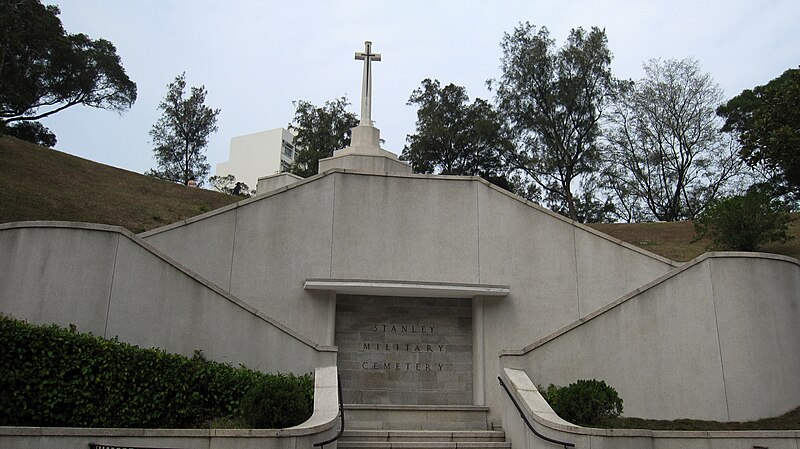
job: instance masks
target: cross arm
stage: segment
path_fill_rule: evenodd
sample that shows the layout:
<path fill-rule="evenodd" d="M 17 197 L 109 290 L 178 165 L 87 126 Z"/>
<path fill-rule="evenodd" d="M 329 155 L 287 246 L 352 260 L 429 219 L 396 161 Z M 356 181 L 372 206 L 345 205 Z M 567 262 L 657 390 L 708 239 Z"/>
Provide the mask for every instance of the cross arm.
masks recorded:
<path fill-rule="evenodd" d="M 368 57 L 369 57 L 371 61 L 381 61 L 381 55 L 379 54 L 370 53 L 356 52 L 355 55 L 355 59 L 358 60 L 364 60 Z"/>

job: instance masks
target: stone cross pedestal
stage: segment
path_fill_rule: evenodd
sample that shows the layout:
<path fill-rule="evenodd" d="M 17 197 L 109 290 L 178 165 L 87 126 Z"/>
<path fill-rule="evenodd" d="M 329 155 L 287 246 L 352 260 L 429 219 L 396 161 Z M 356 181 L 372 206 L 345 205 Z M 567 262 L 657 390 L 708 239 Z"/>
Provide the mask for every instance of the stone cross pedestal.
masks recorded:
<path fill-rule="evenodd" d="M 336 151 L 332 157 L 319 160 L 319 173 L 334 168 L 341 168 L 384 173 L 411 173 L 411 166 L 399 160 L 395 154 L 380 148 L 380 130 L 374 126 L 371 116 L 372 94 L 372 61 L 381 61 L 381 54 L 371 52 L 371 41 L 365 41 L 365 52 L 355 52 L 355 59 L 364 61 L 362 82 L 361 115 L 359 125 L 351 130 L 351 141 L 350 146 Z"/>

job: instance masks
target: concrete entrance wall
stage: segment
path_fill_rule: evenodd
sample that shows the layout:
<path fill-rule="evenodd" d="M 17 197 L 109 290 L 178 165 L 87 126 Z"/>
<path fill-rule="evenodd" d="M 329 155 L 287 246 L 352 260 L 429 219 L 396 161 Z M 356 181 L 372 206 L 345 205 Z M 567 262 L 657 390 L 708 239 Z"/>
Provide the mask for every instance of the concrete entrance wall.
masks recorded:
<path fill-rule="evenodd" d="M 302 289 L 306 279 L 347 279 L 505 285 L 511 289 L 507 297 L 482 300 L 480 329 L 485 357 L 476 361 L 475 373 L 486 373 L 475 387 L 473 404 L 494 406 L 500 403 L 494 375 L 501 368 L 496 354 L 502 349 L 522 347 L 586 315 L 674 268 L 677 264 L 577 224 L 474 177 L 356 173 L 339 168 L 292 185 L 189 220 L 143 234 L 142 238 L 197 272 L 230 289 L 233 294 L 311 340 L 323 344 L 334 345 L 335 295 Z"/>
<path fill-rule="evenodd" d="M 343 387 L 344 402 L 354 404 L 454 405 L 471 405 L 473 400 L 472 327 L 472 302 L 462 298 L 421 298 L 337 295 L 337 304 L 335 341 L 339 351 L 338 365 Z"/>

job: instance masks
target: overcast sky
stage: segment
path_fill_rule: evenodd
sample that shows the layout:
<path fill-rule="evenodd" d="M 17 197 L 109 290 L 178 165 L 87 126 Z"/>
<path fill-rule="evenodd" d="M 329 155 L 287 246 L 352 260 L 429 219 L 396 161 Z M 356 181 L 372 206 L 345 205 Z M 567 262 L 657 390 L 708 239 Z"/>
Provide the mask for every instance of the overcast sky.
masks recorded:
<path fill-rule="evenodd" d="M 140 173 L 155 166 L 148 132 L 160 116 L 157 106 L 166 93 L 166 85 L 184 71 L 190 86 L 204 85 L 208 92 L 206 105 L 221 109 L 218 132 L 212 136 L 206 153 L 214 174 L 217 162 L 226 161 L 231 137 L 287 126 L 294 116 L 293 100 L 307 100 L 318 105 L 345 94 L 352 104 L 350 110 L 358 114 L 363 63 L 354 59 L 354 52 L 363 51 L 365 39 L 373 41 L 373 51 L 382 54 L 382 61 L 374 63 L 373 118 L 385 141 L 384 149 L 400 154 L 407 134 L 415 132 L 416 109 L 405 102 L 425 77 L 465 86 L 470 97 L 492 98 L 485 86 L 486 79 L 499 77 L 500 43 L 503 35 L 523 21 L 548 28 L 560 47 L 571 28 L 605 27 L 613 57 L 612 73 L 619 78 L 638 79 L 643 75 L 642 63 L 653 58 L 696 58 L 730 98 L 745 89 L 764 84 L 800 63 L 800 0 L 748 1 L 667 1 L 633 0 L 604 1 L 530 0 L 519 1 L 413 0 L 327 1 L 73 0 L 43 2 L 60 6 L 62 22 L 69 33 L 83 33 L 113 42 L 129 76 L 138 86 L 138 101 L 125 114 L 76 106 L 42 121 L 58 136 L 57 150 Z"/>

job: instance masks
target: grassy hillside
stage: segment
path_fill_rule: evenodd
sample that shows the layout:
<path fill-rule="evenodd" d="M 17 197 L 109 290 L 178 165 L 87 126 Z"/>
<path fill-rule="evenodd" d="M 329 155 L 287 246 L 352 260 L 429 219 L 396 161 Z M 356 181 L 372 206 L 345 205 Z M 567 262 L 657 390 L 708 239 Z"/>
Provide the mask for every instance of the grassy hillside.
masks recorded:
<path fill-rule="evenodd" d="M 707 237 L 694 242 L 696 237 L 693 224 L 689 221 L 677 222 L 592 224 L 588 225 L 592 228 L 649 251 L 676 261 L 688 261 L 706 252 L 710 241 Z M 789 226 L 789 234 L 794 236 L 794 239 L 784 244 L 771 244 L 759 249 L 761 251 L 780 254 L 800 258 L 800 214 L 792 214 L 794 219 Z"/>
<path fill-rule="evenodd" d="M 65 220 L 120 225 L 136 233 L 162 226 L 224 206 L 237 201 L 236 197 L 202 189 L 190 188 L 86 160 L 8 137 L 0 137 L 0 223 L 29 220 Z M 672 223 L 596 224 L 589 225 L 595 229 L 647 250 L 676 261 L 687 261 L 705 252 L 709 242 L 707 238 L 696 242 L 692 222 Z M 787 244 L 767 246 L 761 250 L 800 258 L 800 220 L 795 219 L 790 226 L 790 232 L 796 238 Z"/>
<path fill-rule="evenodd" d="M 83 159 L 54 150 L 44 148 L 4 135 L 0 140 L 0 223 L 33 220 L 57 220 L 99 223 L 123 226 L 133 232 L 138 233 L 203 213 L 233 203 L 240 198 L 207 190 L 187 187 Z"/>

